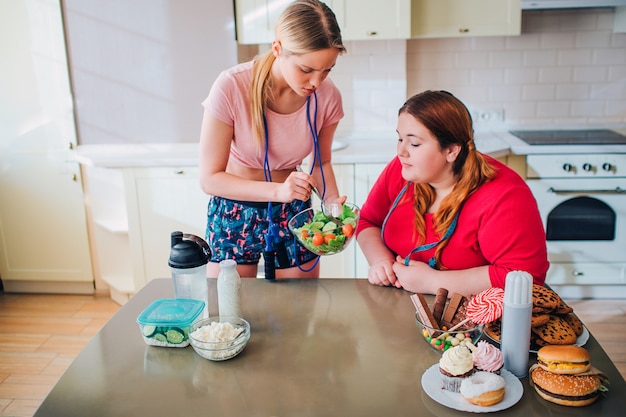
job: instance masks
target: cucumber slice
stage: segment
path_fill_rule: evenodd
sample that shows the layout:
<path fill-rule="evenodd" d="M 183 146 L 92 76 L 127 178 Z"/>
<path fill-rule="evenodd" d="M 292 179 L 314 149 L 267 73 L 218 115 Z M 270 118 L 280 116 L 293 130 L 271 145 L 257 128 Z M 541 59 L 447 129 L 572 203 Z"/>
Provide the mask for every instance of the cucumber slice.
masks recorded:
<path fill-rule="evenodd" d="M 337 227 L 337 225 L 333 222 L 329 222 L 325 224 L 322 229 L 323 232 L 327 232 L 335 230 Z"/>
<path fill-rule="evenodd" d="M 181 330 L 175 329 L 171 329 L 166 331 L 166 334 L 167 342 L 173 344 L 179 344 L 183 342 L 184 340 L 184 335 Z"/>
<path fill-rule="evenodd" d="M 315 222 L 310 223 L 309 229 L 312 230 L 321 230 L 324 226 L 324 222 L 319 221 L 315 221 Z"/>
<path fill-rule="evenodd" d="M 156 326 L 150 325 L 144 325 L 142 328 L 142 332 L 143 336 L 147 337 L 151 337 L 155 332 L 156 330 Z"/>
<path fill-rule="evenodd" d="M 154 335 L 154 339 L 159 342 L 167 342 L 167 339 L 165 335 L 161 333 L 157 333 Z"/>

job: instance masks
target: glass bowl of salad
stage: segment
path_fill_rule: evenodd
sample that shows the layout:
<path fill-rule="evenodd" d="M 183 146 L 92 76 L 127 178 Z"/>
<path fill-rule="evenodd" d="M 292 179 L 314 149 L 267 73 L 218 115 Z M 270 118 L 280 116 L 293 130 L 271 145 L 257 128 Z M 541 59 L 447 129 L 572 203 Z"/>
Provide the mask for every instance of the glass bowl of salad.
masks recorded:
<path fill-rule="evenodd" d="M 359 208 L 353 204 L 347 203 L 343 205 L 324 206 L 323 208 L 313 207 L 300 212 L 289 220 L 288 227 L 297 240 L 310 251 L 317 255 L 323 256 L 336 254 L 341 252 L 347 247 L 354 237 L 359 218 Z"/>

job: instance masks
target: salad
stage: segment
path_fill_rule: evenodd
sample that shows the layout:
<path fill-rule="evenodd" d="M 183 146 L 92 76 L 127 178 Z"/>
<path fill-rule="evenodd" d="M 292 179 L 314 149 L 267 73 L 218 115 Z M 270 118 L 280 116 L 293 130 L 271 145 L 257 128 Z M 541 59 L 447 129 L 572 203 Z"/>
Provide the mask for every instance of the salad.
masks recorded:
<path fill-rule="evenodd" d="M 357 222 L 358 212 L 358 208 L 352 208 L 347 205 L 343 205 L 341 213 L 336 218 L 340 220 L 343 225 L 339 225 L 329 219 L 323 211 L 316 211 L 311 219 L 303 224 L 302 226 L 293 228 L 292 230 L 302 244 L 311 251 L 319 255 L 326 255 L 341 252 L 349 242 L 355 231 Z"/>

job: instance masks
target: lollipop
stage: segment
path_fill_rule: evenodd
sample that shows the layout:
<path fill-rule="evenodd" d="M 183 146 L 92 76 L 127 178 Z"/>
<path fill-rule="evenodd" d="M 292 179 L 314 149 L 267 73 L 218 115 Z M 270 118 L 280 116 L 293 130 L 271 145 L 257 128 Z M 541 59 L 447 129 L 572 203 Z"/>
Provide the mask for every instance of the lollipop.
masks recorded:
<path fill-rule="evenodd" d="M 500 318 L 503 312 L 504 289 L 497 287 L 491 287 L 478 294 L 469 301 L 467 308 L 467 316 L 475 323 L 480 324 L 484 324 L 492 322 Z"/>
<path fill-rule="evenodd" d="M 458 328 L 470 320 L 477 324 L 483 324 L 492 322 L 501 317 L 503 310 L 504 289 L 497 287 L 491 287 L 481 292 L 475 296 L 469 301 L 466 312 L 467 318 L 448 330 L 452 331 Z"/>

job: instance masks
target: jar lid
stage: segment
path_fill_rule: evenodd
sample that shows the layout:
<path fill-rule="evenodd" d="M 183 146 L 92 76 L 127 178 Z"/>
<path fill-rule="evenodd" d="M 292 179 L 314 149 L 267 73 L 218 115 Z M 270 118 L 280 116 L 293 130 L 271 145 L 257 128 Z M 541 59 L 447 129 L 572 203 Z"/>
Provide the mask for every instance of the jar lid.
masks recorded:
<path fill-rule="evenodd" d="M 204 309 L 205 303 L 201 300 L 177 298 L 171 299 L 158 299 L 151 303 L 137 318 L 137 323 L 141 325 L 167 326 L 185 328 L 191 325 Z"/>

